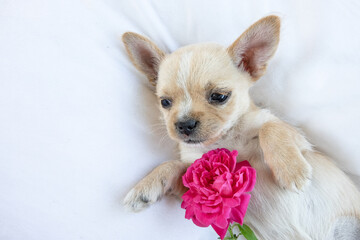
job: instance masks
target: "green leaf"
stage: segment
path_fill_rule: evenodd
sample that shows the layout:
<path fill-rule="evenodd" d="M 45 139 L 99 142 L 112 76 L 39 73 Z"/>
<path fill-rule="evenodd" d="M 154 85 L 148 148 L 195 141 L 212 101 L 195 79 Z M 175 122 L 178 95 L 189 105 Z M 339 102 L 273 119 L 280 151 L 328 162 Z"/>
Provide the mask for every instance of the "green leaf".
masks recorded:
<path fill-rule="evenodd" d="M 240 224 L 236 224 L 236 225 L 239 229 L 239 230 L 244 237 L 248 240 L 258 240 L 255 235 L 253 231 L 252 231 L 250 227 L 245 224 L 244 223 L 242 227 Z"/>

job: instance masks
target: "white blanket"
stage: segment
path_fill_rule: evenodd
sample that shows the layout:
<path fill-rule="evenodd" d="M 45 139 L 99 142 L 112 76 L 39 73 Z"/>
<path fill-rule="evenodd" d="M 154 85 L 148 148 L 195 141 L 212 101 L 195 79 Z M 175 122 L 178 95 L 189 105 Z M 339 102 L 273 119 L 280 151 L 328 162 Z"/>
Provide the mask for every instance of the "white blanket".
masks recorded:
<path fill-rule="evenodd" d="M 353 175 L 360 176 L 360 79 L 360 4 L 357 0 L 297 1 L 193 1 L 57 0 L 0 0 L 0 240 L 75 240 L 164 239 L 176 240 L 191 239 L 218 239 L 211 228 L 199 228 L 186 219 L 178 201 L 166 198 L 146 211 L 136 214 L 126 212 L 121 205 L 122 199 L 132 186 L 154 167 L 164 161 L 176 158 L 175 144 L 166 136 L 165 128 L 158 125 L 159 113 L 154 96 L 144 77 L 135 70 L 125 53 L 120 38 L 125 31 L 134 31 L 148 36 L 164 50 L 171 51 L 188 44 L 206 41 L 229 45 L 251 24 L 267 14 L 276 14 L 282 17 L 282 29 L 280 46 L 268 69 L 268 73 L 256 83 L 250 92 L 258 104 L 269 108 L 282 118 L 301 127 L 311 142 L 334 159 L 340 167 Z"/>

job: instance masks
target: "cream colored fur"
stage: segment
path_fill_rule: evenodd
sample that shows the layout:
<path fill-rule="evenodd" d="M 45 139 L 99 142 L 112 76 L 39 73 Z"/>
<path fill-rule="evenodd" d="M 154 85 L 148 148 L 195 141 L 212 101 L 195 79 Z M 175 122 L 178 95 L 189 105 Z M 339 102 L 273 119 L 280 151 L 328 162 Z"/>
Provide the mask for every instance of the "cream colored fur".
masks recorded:
<path fill-rule="evenodd" d="M 145 74 L 156 86 L 156 93 L 160 100 L 166 98 L 173 100 L 171 108 L 162 110 L 163 118 L 170 136 L 179 143 L 181 161 L 169 161 L 156 168 L 130 191 L 123 202 L 134 211 L 139 211 L 160 199 L 166 193 L 180 196 L 186 190 L 181 183 L 181 177 L 189 164 L 211 149 L 220 148 L 236 149 L 239 153 L 238 161 L 247 159 L 257 171 L 257 181 L 245 219 L 246 223 L 252 227 L 259 239 L 274 240 L 303 239 L 329 240 L 334 239 L 360 239 L 360 193 L 346 175 L 327 157 L 318 151 L 307 141 L 302 132 L 279 119 L 267 110 L 257 108 L 250 99 L 248 91 L 254 81 L 263 75 L 268 61 L 275 52 L 279 41 L 280 19 L 275 16 L 268 16 L 255 23 L 227 49 L 215 44 L 200 44 L 188 46 L 166 55 L 147 39 L 135 33 L 125 33 L 123 39 L 130 57 L 136 67 Z M 184 142 L 184 136 L 180 136 L 176 131 L 174 125 L 179 119 L 189 116 L 200 121 L 196 139 L 202 143 L 190 144 Z M 222 105 L 213 105 L 208 102 L 208 94 L 215 91 L 231 92 L 228 102 Z"/>

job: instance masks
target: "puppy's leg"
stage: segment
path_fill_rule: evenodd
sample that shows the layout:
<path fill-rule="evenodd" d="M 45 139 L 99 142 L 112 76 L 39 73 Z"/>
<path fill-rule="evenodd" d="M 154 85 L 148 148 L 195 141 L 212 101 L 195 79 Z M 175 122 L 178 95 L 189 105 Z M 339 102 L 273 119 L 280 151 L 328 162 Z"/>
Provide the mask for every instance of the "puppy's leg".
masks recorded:
<path fill-rule="evenodd" d="M 171 194 L 181 196 L 187 189 L 183 186 L 181 177 L 185 172 L 189 164 L 185 163 L 181 161 L 169 161 L 162 164 L 157 167 L 149 174 L 138 183 L 127 195 L 124 200 L 124 205 L 130 209 L 134 211 L 139 211 L 147 207 L 157 201 L 161 199 L 164 194 Z"/>
<path fill-rule="evenodd" d="M 311 149 L 311 145 L 306 140 L 296 129 L 282 122 L 266 122 L 261 128 L 259 132 L 259 137 L 260 145 L 263 151 L 265 161 L 270 168 L 273 174 L 275 179 L 281 187 L 287 188 L 295 191 L 300 190 L 310 181 L 312 173 L 312 169 L 310 165 L 302 155 L 301 151 Z"/>

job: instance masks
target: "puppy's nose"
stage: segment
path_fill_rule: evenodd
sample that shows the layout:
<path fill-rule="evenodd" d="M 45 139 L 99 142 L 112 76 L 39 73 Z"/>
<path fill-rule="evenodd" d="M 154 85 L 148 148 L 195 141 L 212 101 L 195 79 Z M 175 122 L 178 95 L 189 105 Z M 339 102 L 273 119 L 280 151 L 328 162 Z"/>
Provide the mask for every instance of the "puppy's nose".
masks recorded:
<path fill-rule="evenodd" d="M 198 125 L 199 122 L 193 119 L 189 119 L 191 120 L 184 121 L 180 121 L 176 123 L 175 124 L 176 128 L 179 133 L 184 134 L 188 136 L 193 133 Z"/>

